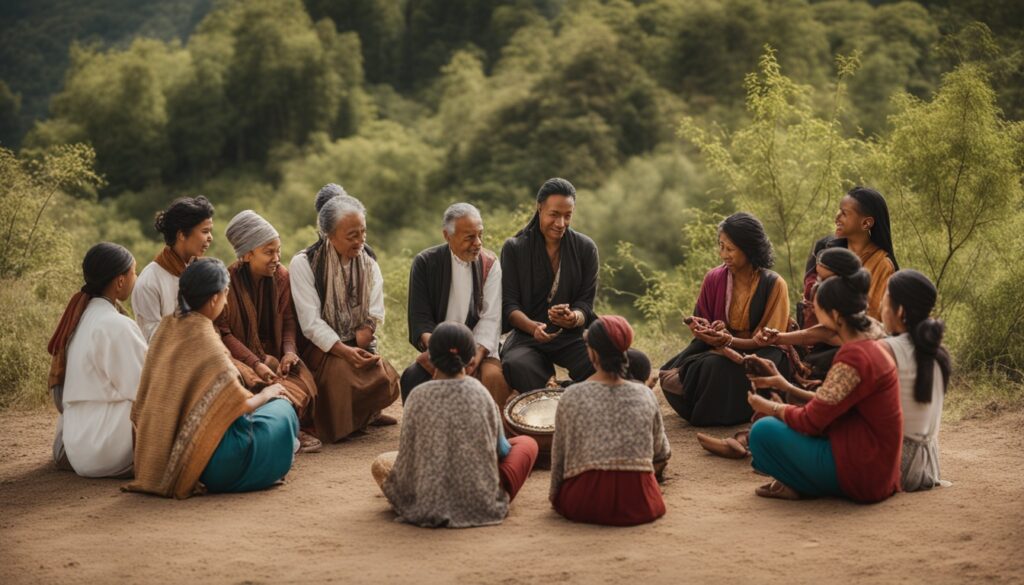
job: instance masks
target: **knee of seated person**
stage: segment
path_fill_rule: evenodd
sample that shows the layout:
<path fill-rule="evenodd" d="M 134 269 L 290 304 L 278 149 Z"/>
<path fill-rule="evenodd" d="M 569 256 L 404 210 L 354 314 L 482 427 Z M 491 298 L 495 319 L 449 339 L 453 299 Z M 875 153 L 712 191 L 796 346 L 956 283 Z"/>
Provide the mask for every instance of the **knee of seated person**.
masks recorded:
<path fill-rule="evenodd" d="M 535 439 L 529 436 L 523 435 L 519 435 L 509 439 L 510 445 L 529 453 L 536 455 L 539 451 L 539 446 Z"/>
<path fill-rule="evenodd" d="M 770 442 L 778 437 L 781 431 L 788 428 L 784 422 L 774 417 L 764 417 L 755 422 L 750 429 L 748 440 L 751 449 L 755 449 L 755 444 L 762 445 L 766 442 Z"/>

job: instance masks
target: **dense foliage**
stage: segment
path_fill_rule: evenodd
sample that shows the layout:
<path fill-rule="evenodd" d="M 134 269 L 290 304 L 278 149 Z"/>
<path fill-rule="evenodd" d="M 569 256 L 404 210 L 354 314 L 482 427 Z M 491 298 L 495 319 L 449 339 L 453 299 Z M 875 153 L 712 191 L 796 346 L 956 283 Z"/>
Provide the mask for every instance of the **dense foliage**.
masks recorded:
<path fill-rule="evenodd" d="M 890 201 L 901 265 L 920 269 L 938 282 L 958 364 L 1022 377 L 1024 348 L 1015 332 L 1024 321 L 1024 274 L 1017 259 L 1024 250 L 1024 129 L 1024 5 L 1014 1 L 900 2 L 777 0 L 188 0 L 128 2 L 121 0 L 8 2 L 0 10 L 0 224 L 8 240 L 0 254 L 4 354 L 45 366 L 44 337 L 75 281 L 80 255 L 91 242 L 106 238 L 129 246 L 144 265 L 160 246 L 151 226 L 153 214 L 176 195 L 204 193 L 217 205 L 214 256 L 231 258 L 222 227 L 236 211 L 252 207 L 275 222 L 288 256 L 314 239 L 313 195 L 325 182 L 338 182 L 367 204 L 372 243 L 381 253 L 390 312 L 383 346 L 398 363 L 410 357 L 403 330 L 406 271 L 413 252 L 439 241 L 439 212 L 453 201 L 468 200 L 483 208 L 492 249 L 524 222 L 534 191 L 548 176 L 566 176 L 579 187 L 577 227 L 597 240 L 603 256 L 601 307 L 637 317 L 643 339 L 658 356 L 680 341 L 679 315 L 691 309 L 701 276 L 716 263 L 714 223 L 724 215 L 743 208 L 763 218 L 779 254 L 776 270 L 795 286 L 811 242 L 830 230 L 837 200 L 853 184 L 875 185 Z M 40 391 L 41 370 L 21 368 L 0 386 L 25 396 Z"/>

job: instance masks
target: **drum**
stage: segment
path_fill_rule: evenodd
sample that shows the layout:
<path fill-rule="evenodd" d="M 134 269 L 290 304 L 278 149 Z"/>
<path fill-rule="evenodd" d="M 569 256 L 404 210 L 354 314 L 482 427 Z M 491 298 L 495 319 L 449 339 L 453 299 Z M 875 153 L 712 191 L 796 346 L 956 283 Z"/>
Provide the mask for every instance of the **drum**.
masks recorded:
<path fill-rule="evenodd" d="M 507 403 L 503 412 L 507 430 L 512 435 L 524 435 L 532 437 L 537 441 L 539 448 L 538 465 L 543 466 L 550 461 L 550 454 L 555 426 L 556 414 L 558 403 L 564 391 L 562 388 L 544 388 L 516 396 Z"/>

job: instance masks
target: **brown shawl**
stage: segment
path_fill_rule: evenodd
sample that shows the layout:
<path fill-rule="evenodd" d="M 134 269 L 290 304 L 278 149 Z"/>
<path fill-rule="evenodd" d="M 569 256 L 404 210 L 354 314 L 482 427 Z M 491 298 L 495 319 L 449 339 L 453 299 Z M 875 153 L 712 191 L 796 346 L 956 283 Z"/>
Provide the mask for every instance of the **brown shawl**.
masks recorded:
<path fill-rule="evenodd" d="M 279 267 L 272 278 L 261 278 L 254 282 L 246 263 L 235 262 L 228 269 L 231 285 L 226 306 L 216 323 L 234 357 L 252 367 L 263 361 L 268 354 L 280 360 L 286 352 L 296 353 L 294 309 L 292 305 L 288 272 L 283 266 Z M 269 318 L 271 322 L 269 345 L 265 346 L 261 337 L 261 320 Z"/>
<path fill-rule="evenodd" d="M 172 275 L 179 278 L 187 266 L 173 250 L 170 246 L 166 246 L 154 257 L 154 262 L 163 268 Z"/>
<path fill-rule="evenodd" d="M 166 497 L 185 498 L 202 491 L 199 478 L 230 425 L 247 410 L 245 401 L 253 395 L 241 385 L 238 374 L 212 322 L 201 314 L 190 313 L 184 316 L 172 315 L 164 317 L 150 344 L 131 418 L 135 434 L 134 464 L 135 480 L 122 488 L 128 491 L 146 492 Z"/>
<path fill-rule="evenodd" d="M 280 265 L 272 278 L 262 278 L 254 283 L 247 265 L 236 261 L 228 269 L 231 280 L 227 305 L 215 323 L 238 369 L 245 387 L 254 392 L 260 392 L 267 384 L 255 374 L 254 368 L 262 362 L 276 372 L 285 352 L 298 353 L 296 345 L 297 329 L 290 289 L 289 272 Z M 316 383 L 308 369 L 299 362 L 288 376 L 278 380 L 285 390 L 285 394 L 294 405 L 301 419 L 306 413 L 317 393 Z M 261 321 L 270 318 L 271 338 L 266 345 L 261 337 Z"/>
<path fill-rule="evenodd" d="M 62 386 L 64 382 L 67 362 L 67 348 L 69 341 L 77 327 L 84 312 L 92 298 L 89 294 L 82 292 L 77 292 L 71 298 L 47 346 L 48 353 L 52 355 L 47 387 L 52 389 L 56 386 Z"/>

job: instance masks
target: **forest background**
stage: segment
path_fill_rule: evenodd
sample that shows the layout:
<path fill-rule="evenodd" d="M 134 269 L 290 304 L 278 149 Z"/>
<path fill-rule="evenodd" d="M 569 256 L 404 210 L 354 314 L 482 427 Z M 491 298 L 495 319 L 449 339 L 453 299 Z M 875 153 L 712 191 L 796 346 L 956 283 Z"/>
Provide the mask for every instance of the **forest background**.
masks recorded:
<path fill-rule="evenodd" d="M 899 264 L 925 273 L 940 286 L 940 308 L 957 366 L 951 417 L 1024 404 L 1024 188 L 1024 4 L 1015 0 L 910 2 L 762 0 L 12 0 L 0 4 L 0 407 L 33 407 L 46 401 L 47 340 L 69 296 L 81 285 L 80 258 L 95 241 L 115 241 L 132 249 L 142 270 L 163 244 L 151 226 L 154 213 L 177 196 L 204 194 L 216 205 L 214 256 L 233 260 L 223 229 L 235 212 L 251 207 L 270 219 L 282 235 L 285 261 L 315 239 L 313 197 L 325 182 L 338 182 L 367 205 L 370 243 L 379 251 L 389 312 L 382 334 L 382 353 L 401 368 L 415 353 L 406 340 L 405 306 L 409 264 L 416 251 L 441 241 L 440 212 L 453 201 L 471 201 L 483 211 L 487 246 L 494 250 L 527 220 L 538 185 L 551 176 L 568 177 L 579 189 L 574 227 L 596 239 L 602 254 L 599 311 L 627 314 L 639 331 L 637 345 L 660 361 L 687 341 L 680 317 L 691 312 L 703 272 L 718 264 L 714 224 L 734 210 L 748 210 L 762 218 L 777 249 L 776 271 L 786 278 L 795 303 L 811 243 L 830 231 L 840 196 L 856 183 L 876 187 L 890 202 Z"/>

